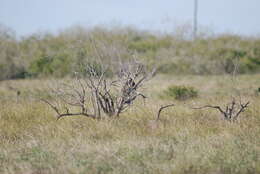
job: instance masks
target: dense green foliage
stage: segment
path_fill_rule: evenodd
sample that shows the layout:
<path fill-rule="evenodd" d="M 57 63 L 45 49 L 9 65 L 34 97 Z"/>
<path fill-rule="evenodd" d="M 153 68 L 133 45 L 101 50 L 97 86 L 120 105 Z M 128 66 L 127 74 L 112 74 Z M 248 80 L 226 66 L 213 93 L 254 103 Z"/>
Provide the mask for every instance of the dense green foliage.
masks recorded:
<path fill-rule="evenodd" d="M 185 100 L 191 98 L 197 97 L 198 96 L 198 92 L 195 88 L 188 86 L 171 86 L 167 88 L 168 89 L 164 91 L 164 92 L 167 97 L 173 98 L 177 100 Z"/>
<path fill-rule="evenodd" d="M 96 28 L 90 30 L 79 27 L 70 28 L 55 35 L 50 33 L 38 33 L 18 39 L 14 36 L 12 30 L 0 25 L 0 79 L 7 79 L 33 77 L 62 77 L 73 74 L 75 72 L 82 72 L 82 65 L 90 63 L 104 64 L 113 66 L 116 61 L 128 59 L 133 55 L 138 55 L 137 57 L 151 66 L 156 64 L 160 73 L 197 74 L 219 74 L 232 73 L 236 65 L 238 65 L 238 73 L 260 73 L 260 38 L 249 38 L 233 35 L 221 35 L 215 36 L 199 37 L 195 40 L 185 38 L 175 34 L 159 34 L 144 32 L 129 28 L 114 29 Z"/>

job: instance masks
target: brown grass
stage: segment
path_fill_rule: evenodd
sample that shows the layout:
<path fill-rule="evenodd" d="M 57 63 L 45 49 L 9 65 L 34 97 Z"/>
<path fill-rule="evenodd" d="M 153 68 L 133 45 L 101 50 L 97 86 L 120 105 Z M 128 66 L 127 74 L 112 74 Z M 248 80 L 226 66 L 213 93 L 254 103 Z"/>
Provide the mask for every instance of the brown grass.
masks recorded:
<path fill-rule="evenodd" d="M 0 173 L 88 173 L 92 174 L 97 173 L 152 173 L 156 174 L 173 173 L 179 174 L 190 173 L 208 173 L 216 174 L 235 173 L 239 174 L 260 173 L 260 94 L 256 92 L 260 84 L 260 75 L 246 75 L 237 77 L 237 81 L 231 84 L 229 76 L 183 76 L 177 77 L 159 76 L 152 80 L 144 89 L 149 98 L 144 104 L 142 100 L 118 119 L 97 121 L 83 117 L 65 118 L 57 122 L 55 118 L 55 113 L 46 105 L 37 100 L 37 96 L 47 96 L 47 87 L 50 82 L 49 80 L 28 80 L 6 81 L 1 82 L 0 91 L 1 110 L 0 115 Z M 221 119 L 221 115 L 216 110 L 192 110 L 191 107 L 209 104 L 222 105 L 230 100 L 231 95 L 239 92 L 244 100 L 248 100 L 252 103 L 236 123 L 230 123 Z M 175 101 L 170 98 L 160 98 L 160 93 L 170 85 L 185 85 L 192 86 L 199 91 L 199 98 L 184 101 Z M 174 102 L 177 106 L 165 109 L 162 113 L 160 122 L 153 122 L 160 106 Z M 19 88 L 21 94 L 18 98 L 15 91 L 11 90 L 8 86 Z"/>

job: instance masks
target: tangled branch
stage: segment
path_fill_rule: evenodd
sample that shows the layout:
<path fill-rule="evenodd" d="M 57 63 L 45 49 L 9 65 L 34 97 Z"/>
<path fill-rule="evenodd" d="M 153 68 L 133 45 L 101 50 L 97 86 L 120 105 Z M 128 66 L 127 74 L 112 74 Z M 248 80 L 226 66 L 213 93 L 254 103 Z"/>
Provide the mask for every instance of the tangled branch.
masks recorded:
<path fill-rule="evenodd" d="M 136 62 L 130 62 L 120 66 L 119 70 L 116 74 L 116 79 L 108 79 L 105 75 L 108 69 L 103 67 L 99 73 L 95 67 L 96 66 L 88 65 L 86 69 L 88 76 L 81 78 L 77 76 L 73 84 L 68 84 L 64 83 L 59 85 L 58 89 L 52 90 L 54 100 L 58 103 L 62 103 L 62 107 L 57 106 L 60 104 L 54 104 L 50 101 L 42 98 L 42 101 L 47 104 L 55 111 L 57 115 L 57 119 L 64 117 L 81 115 L 95 119 L 99 119 L 104 116 L 111 117 L 119 117 L 121 113 L 125 112 L 134 102 L 138 97 L 146 98 L 146 96 L 139 91 L 143 84 L 152 77 L 155 71 L 149 73 L 143 64 Z M 72 112 L 76 110 L 78 112 Z"/>

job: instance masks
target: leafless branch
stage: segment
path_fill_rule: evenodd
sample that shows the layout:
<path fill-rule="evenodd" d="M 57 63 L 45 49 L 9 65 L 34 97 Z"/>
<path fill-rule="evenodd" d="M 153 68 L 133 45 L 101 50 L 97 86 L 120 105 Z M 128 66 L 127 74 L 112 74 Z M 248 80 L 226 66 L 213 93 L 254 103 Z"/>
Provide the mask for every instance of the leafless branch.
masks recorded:
<path fill-rule="evenodd" d="M 170 104 L 165 106 L 160 107 L 159 111 L 158 112 L 156 121 L 158 121 L 160 119 L 160 115 L 163 110 L 169 107 L 176 106 L 174 104 Z"/>
<path fill-rule="evenodd" d="M 62 113 L 61 112 L 59 109 L 48 101 L 44 99 L 41 99 L 41 101 L 42 101 L 50 106 L 57 114 L 57 120 L 58 120 L 63 117 L 74 116 L 81 116 L 79 115 L 89 117 L 94 119 L 96 118 L 95 115 L 87 114 L 89 113 L 84 112 L 84 110 L 81 112 L 74 113 L 70 113 L 68 108 L 66 108 L 66 112 Z"/>
<path fill-rule="evenodd" d="M 62 109 L 56 105 L 52 104 L 49 100 L 42 99 L 42 101 L 49 105 L 58 115 L 58 119 L 62 117 L 69 116 L 73 116 L 80 115 L 90 117 L 94 119 L 99 119 L 104 116 L 112 117 L 114 116 L 119 117 L 120 114 L 128 109 L 140 95 L 144 99 L 147 97 L 139 91 L 142 86 L 153 74 L 148 72 L 144 65 L 138 62 L 134 61 L 135 62 L 128 62 L 119 66 L 117 74 L 116 79 L 110 79 L 106 78 L 105 74 L 107 71 L 107 67 L 102 66 L 101 71 L 97 72 L 96 68 L 90 64 L 86 67 L 86 69 L 88 76 L 81 78 L 77 76 L 73 83 L 74 84 L 70 84 L 62 83 L 58 89 L 52 91 L 56 100 L 58 100 L 65 105 Z M 72 112 L 70 111 L 72 107 L 76 108 L 73 110 L 80 110 L 80 112 Z"/>
<path fill-rule="evenodd" d="M 226 105 L 225 110 L 223 109 L 219 106 L 206 105 L 206 106 L 194 108 L 192 109 L 197 109 L 212 108 L 217 109 L 223 116 L 225 120 L 232 121 L 236 121 L 238 117 L 241 113 L 245 111 L 245 110 L 248 106 L 250 102 L 246 102 L 244 105 L 241 101 L 241 98 L 238 103 L 235 98 L 233 98 L 231 103 Z"/>

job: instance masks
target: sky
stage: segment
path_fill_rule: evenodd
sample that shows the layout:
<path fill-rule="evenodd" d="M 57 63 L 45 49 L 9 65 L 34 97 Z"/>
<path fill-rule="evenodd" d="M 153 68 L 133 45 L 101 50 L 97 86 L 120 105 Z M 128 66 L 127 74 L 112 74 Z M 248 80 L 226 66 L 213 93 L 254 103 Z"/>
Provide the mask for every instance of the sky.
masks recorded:
<path fill-rule="evenodd" d="M 97 25 L 101 25 L 114 26 L 118 25 L 125 26 L 133 26 L 137 28 L 148 30 L 171 31 L 176 26 L 188 23 L 192 24 L 193 18 L 194 0 L 0 0 L 0 24 L 7 26 L 13 29 L 17 36 L 25 36 L 36 32 L 43 31 L 57 32 L 75 25 L 80 25 L 90 27 Z M 198 21 L 200 28 L 210 28 L 216 33 L 221 33 L 226 32 L 244 35 L 260 35 L 260 0 L 198 0 L 199 4 L 198 17 Z"/>

